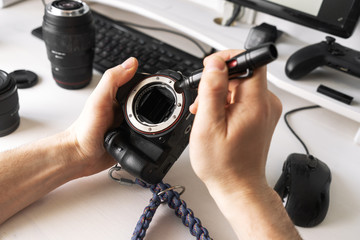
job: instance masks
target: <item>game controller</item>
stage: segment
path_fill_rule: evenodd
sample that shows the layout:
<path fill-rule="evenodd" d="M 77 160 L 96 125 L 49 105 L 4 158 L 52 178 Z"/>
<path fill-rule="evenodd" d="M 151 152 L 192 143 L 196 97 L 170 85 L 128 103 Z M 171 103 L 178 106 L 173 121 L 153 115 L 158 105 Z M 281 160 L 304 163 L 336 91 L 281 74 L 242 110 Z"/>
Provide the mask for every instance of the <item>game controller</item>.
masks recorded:
<path fill-rule="evenodd" d="M 299 50 L 292 55 L 288 60 L 286 64 L 285 69 L 286 74 L 290 79 L 297 80 L 303 77 L 315 69 L 320 66 L 327 66 L 338 70 L 356 77 L 360 77 L 360 52 L 359 52 L 336 43 L 334 37 L 327 36 L 325 41 L 305 47 Z"/>

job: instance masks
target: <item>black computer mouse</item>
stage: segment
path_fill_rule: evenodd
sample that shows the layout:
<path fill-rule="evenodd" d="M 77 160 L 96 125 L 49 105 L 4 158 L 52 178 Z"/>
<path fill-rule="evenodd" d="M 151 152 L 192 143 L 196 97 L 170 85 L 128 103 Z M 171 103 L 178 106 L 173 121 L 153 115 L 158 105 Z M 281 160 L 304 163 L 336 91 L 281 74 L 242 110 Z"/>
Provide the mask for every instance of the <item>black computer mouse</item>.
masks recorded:
<path fill-rule="evenodd" d="M 331 173 L 329 168 L 325 163 L 310 155 L 294 153 L 289 155 L 283 166 L 283 171 L 274 188 L 274 189 L 280 196 L 283 199 L 285 207 L 289 216 L 295 225 L 303 227 L 312 227 L 317 225 L 323 221 L 327 213 L 329 206 L 329 192 L 331 180 Z"/>

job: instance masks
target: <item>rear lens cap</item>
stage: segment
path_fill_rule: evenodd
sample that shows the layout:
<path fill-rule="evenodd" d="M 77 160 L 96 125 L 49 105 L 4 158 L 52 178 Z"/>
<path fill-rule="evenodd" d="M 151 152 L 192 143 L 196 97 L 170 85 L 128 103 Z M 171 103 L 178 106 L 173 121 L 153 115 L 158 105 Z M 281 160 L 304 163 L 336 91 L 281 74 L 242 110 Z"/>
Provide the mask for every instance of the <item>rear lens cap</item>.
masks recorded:
<path fill-rule="evenodd" d="M 38 77 L 34 72 L 27 70 L 18 70 L 11 72 L 9 75 L 15 80 L 17 87 L 21 89 L 28 88 L 29 88 L 35 85 L 38 81 Z"/>

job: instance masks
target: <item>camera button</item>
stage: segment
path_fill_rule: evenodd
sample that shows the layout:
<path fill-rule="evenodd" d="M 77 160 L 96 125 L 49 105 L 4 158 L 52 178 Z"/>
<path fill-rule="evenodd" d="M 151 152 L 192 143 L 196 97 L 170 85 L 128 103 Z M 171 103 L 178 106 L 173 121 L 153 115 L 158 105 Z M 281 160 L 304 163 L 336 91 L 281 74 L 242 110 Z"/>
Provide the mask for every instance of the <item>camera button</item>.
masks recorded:
<path fill-rule="evenodd" d="M 177 81 L 183 80 L 182 79 L 182 75 L 180 73 L 176 72 L 171 72 L 169 75 Z"/>

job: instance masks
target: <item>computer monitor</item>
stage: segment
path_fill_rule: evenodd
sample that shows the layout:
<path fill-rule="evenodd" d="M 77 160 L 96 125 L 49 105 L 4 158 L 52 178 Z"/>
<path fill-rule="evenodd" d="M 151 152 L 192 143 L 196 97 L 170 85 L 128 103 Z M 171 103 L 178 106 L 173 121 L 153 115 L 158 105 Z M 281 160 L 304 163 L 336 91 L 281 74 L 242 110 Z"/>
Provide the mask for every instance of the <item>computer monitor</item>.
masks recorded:
<path fill-rule="evenodd" d="M 359 18 L 360 12 L 360 0 L 227 0 L 238 4 L 241 6 L 249 8 L 275 16 L 315 29 L 341 37 L 346 38 L 351 36 L 355 28 Z"/>

